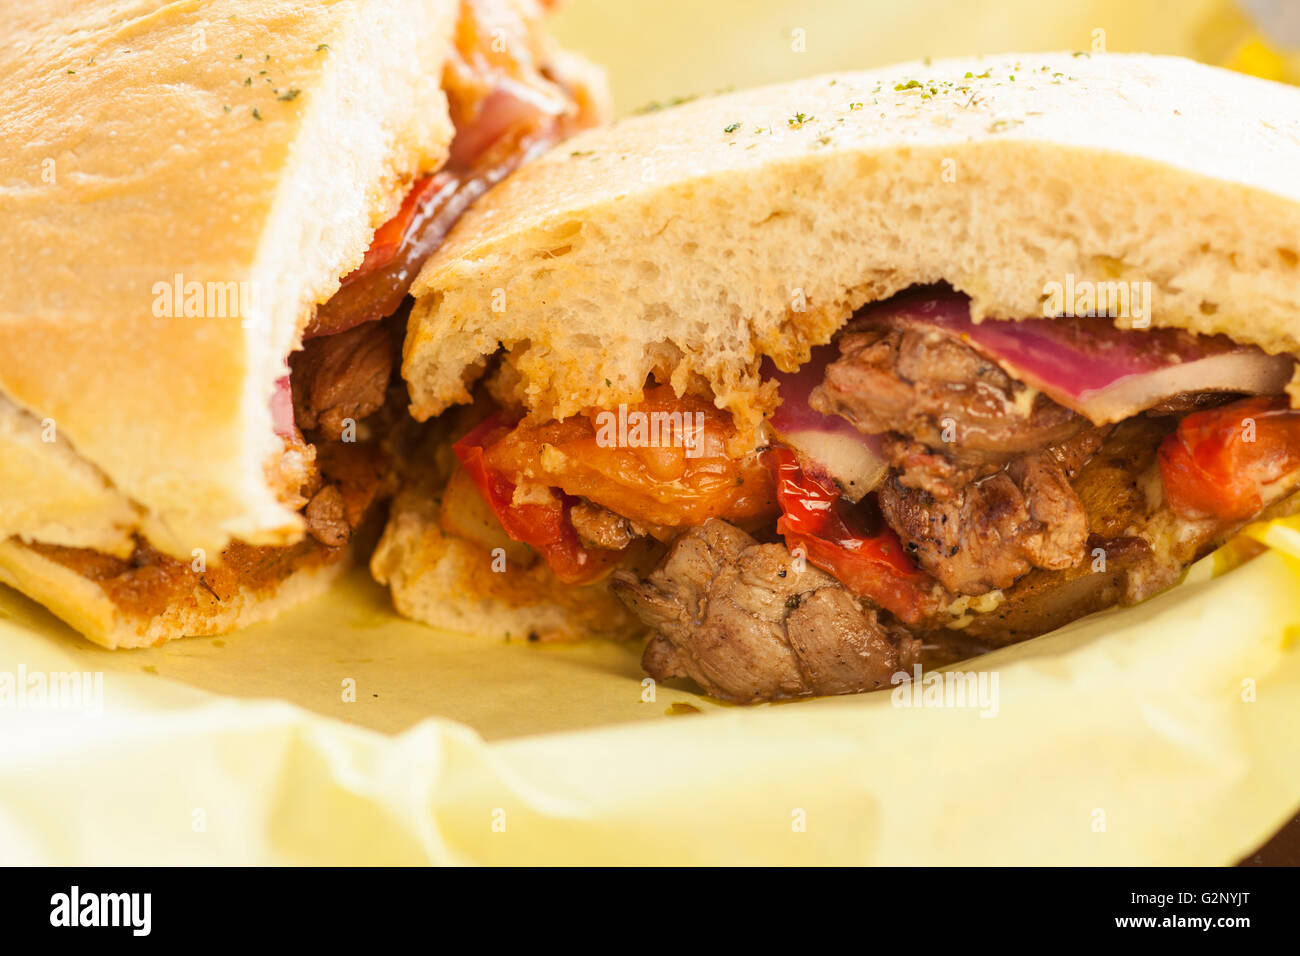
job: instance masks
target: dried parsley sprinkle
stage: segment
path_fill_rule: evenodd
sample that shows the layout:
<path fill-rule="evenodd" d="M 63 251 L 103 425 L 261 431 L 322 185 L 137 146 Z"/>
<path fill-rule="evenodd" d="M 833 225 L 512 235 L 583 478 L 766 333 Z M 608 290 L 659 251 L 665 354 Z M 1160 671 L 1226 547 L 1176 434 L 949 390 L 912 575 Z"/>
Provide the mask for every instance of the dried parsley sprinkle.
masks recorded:
<path fill-rule="evenodd" d="M 261 121 L 263 118 L 258 108 L 252 108 L 252 115 L 255 120 Z"/>
<path fill-rule="evenodd" d="M 861 110 L 863 107 L 863 102 L 854 102 L 849 105 L 850 110 L 853 111 Z"/>
<path fill-rule="evenodd" d="M 675 96 L 663 102 L 654 101 L 645 105 L 633 112 L 639 114 L 659 111 L 665 109 L 675 107 L 690 102 L 698 97 L 696 94 L 685 96 Z"/>
<path fill-rule="evenodd" d="M 246 77 L 244 84 L 246 86 L 251 86 L 252 82 L 252 80 L 251 75 L 250 77 Z"/>
<path fill-rule="evenodd" d="M 724 127 L 724 133 L 730 134 L 736 132 L 740 128 L 741 124 L 738 122 L 734 122 Z"/>
<path fill-rule="evenodd" d="M 278 100 L 287 102 L 296 99 L 300 94 L 300 89 L 296 88 L 291 88 L 278 95 Z"/>
<path fill-rule="evenodd" d="M 787 121 L 790 128 L 799 128 L 814 118 L 801 112 L 796 114 Z"/>
<path fill-rule="evenodd" d="M 321 52 L 330 50 L 328 43 L 320 43 L 316 48 L 316 52 Z"/>
<path fill-rule="evenodd" d="M 918 80 L 913 79 L 905 83 L 899 83 L 894 86 L 894 91 L 903 91 L 916 88 L 920 88 L 922 85 Z"/>

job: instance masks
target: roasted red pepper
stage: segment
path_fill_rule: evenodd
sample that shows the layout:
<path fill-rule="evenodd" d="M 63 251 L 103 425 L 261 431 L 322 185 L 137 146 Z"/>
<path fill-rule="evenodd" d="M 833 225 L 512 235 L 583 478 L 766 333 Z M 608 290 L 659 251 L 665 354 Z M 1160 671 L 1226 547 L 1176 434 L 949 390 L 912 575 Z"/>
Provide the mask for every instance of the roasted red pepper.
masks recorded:
<path fill-rule="evenodd" d="M 406 195 L 397 213 L 377 229 L 368 248 L 362 263 L 356 270 L 343 279 L 344 284 L 355 281 L 392 263 L 406 241 L 417 215 L 425 204 L 436 196 L 455 179 L 450 172 L 445 171 L 434 175 L 426 176 L 417 181 Z"/>
<path fill-rule="evenodd" d="M 485 459 L 484 450 L 511 432 L 518 422 L 499 411 L 485 420 L 452 446 L 454 452 L 509 536 L 534 548 L 546 561 L 558 579 L 566 583 L 586 583 L 600 577 L 616 564 L 622 553 L 600 549 L 589 549 L 583 546 L 569 518 L 569 511 L 578 500 L 556 489 L 550 489 L 550 498 L 545 500 L 515 502 L 516 485 L 501 472 L 489 467 Z"/>
<path fill-rule="evenodd" d="M 791 551 L 802 549 L 809 562 L 834 576 L 855 595 L 865 596 L 909 624 L 919 621 L 932 604 L 933 580 L 911 561 L 894 531 L 881 521 L 872 521 L 865 505 L 855 505 L 843 498 L 833 486 L 827 486 L 805 474 L 794 451 L 778 447 L 769 453 L 776 480 L 776 494 L 783 513 L 776 526 Z"/>
<path fill-rule="evenodd" d="M 1292 409 L 1285 396 L 1248 398 L 1231 404 L 1187 415 L 1159 447 L 1159 463 L 1167 498 L 1173 511 L 1185 517 L 1239 521 L 1248 519 L 1290 489 L 1278 484 L 1300 468 L 1300 410 Z"/>

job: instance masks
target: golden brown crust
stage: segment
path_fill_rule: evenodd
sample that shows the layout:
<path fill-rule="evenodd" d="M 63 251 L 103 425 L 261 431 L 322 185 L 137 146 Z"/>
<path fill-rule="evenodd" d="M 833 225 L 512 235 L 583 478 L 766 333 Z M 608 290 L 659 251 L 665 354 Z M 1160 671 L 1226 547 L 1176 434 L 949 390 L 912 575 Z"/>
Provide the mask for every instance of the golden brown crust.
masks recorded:
<path fill-rule="evenodd" d="M 166 603 L 156 605 L 147 591 L 134 601 L 121 590 L 132 585 L 118 576 L 121 567 L 111 558 L 94 559 L 95 569 L 68 564 L 11 539 L 0 542 L 0 583 L 14 587 L 45 606 L 89 639 L 109 649 L 155 646 L 177 637 L 222 634 L 271 617 L 284 609 L 322 593 L 351 563 L 348 548 L 331 553 L 324 549 L 280 563 L 276 570 L 249 584 L 227 579 L 230 589 L 218 596 L 202 580 L 183 574 L 169 581 Z M 297 549 L 265 549 L 287 555 Z"/>

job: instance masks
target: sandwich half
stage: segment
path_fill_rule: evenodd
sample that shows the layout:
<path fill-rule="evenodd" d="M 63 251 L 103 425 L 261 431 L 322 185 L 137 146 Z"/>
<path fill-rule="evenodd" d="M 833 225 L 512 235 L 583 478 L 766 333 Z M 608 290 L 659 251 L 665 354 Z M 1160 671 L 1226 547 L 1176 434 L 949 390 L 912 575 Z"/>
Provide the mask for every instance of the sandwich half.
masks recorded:
<path fill-rule="evenodd" d="M 1177 582 L 1188 565 L 1258 518 L 1293 511 L 1300 482 L 1300 411 L 1293 409 L 1300 309 L 1300 90 L 1177 59 L 1137 55 L 1028 55 L 909 64 L 731 94 L 640 116 L 571 140 L 510 180 L 465 218 L 418 278 L 403 365 L 416 418 L 437 418 L 445 438 L 422 453 L 424 472 L 401 492 L 371 567 L 404 615 L 494 636 L 649 635 L 642 666 L 654 679 L 688 678 L 719 699 L 751 701 L 879 689 L 918 661 L 944 662 L 1040 634 L 1099 609 L 1139 602 Z"/>
<path fill-rule="evenodd" d="M 388 481 L 392 427 L 404 417 L 405 398 L 392 368 L 401 341 L 407 288 L 459 215 L 488 188 L 548 146 L 600 117 L 605 103 L 600 73 L 550 43 L 535 0 L 344 0 L 332 2 L 50 0 L 39 4 L 6 4 L 0 20 L 0 388 L 0 582 L 19 588 L 101 645 L 131 647 L 241 626 L 320 590 L 338 571 Z"/>

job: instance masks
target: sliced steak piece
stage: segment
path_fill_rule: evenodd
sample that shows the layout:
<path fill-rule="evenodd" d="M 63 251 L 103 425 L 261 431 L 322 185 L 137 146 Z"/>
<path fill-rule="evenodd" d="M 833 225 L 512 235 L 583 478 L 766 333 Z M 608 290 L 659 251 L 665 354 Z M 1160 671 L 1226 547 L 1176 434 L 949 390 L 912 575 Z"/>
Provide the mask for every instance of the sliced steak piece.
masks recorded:
<path fill-rule="evenodd" d="M 347 543 L 352 533 L 352 528 L 346 520 L 343 495 L 338 485 L 329 484 L 322 487 L 311 499 L 304 510 L 304 515 L 311 535 L 327 547 L 339 547 Z"/>
<path fill-rule="evenodd" d="M 296 423 L 305 430 L 318 429 L 324 438 L 334 440 L 343 437 L 347 420 L 358 422 L 376 411 L 383 405 L 392 371 L 393 350 L 388 330 L 382 322 L 367 322 L 346 331 L 309 340 L 302 351 L 293 355 L 291 380 Z"/>
<path fill-rule="evenodd" d="M 978 465 L 958 463 L 946 455 L 899 435 L 890 434 L 882 442 L 883 450 L 897 474 L 898 480 L 904 487 L 922 489 L 938 499 L 948 499 L 968 484 L 997 472 L 1002 466 L 987 463 Z M 1072 437 L 1044 449 L 1044 455 L 1060 467 L 1067 479 L 1072 480 L 1084 464 L 1101 445 L 1112 426 L 1090 427 Z"/>
<path fill-rule="evenodd" d="M 800 571 L 788 551 L 780 544 L 759 544 L 741 529 L 714 518 L 680 536 L 660 567 L 644 581 L 627 571 L 614 572 L 612 589 L 642 621 L 656 631 L 643 656 L 643 668 L 654 678 L 690 677 L 713 697 L 740 702 L 860 692 L 887 686 L 894 672 L 911 669 L 920 645 L 903 629 L 886 625 L 830 576 L 810 566 Z"/>
<path fill-rule="evenodd" d="M 823 383 L 811 393 L 810 405 L 819 412 L 843 416 L 865 433 L 882 434 L 893 432 L 936 452 L 963 470 L 953 481 L 958 485 L 996 469 L 1013 458 L 1063 442 L 1092 427 L 1086 419 L 1010 378 L 999 366 L 966 346 L 954 335 L 937 330 L 913 328 L 902 321 L 873 319 L 856 323 L 838 339 L 841 357 L 827 367 Z"/>
<path fill-rule="evenodd" d="M 346 544 L 363 521 L 377 499 L 383 494 L 388 465 L 387 457 L 379 446 L 372 442 L 359 443 L 334 441 L 321 443 L 317 448 L 321 485 L 313 494 L 304 511 L 309 533 L 323 545 L 333 548 Z"/>
<path fill-rule="evenodd" d="M 996 646 L 1017 642 L 1052 630 L 1082 616 L 1117 605 L 1136 604 L 1177 583 L 1189 565 L 1226 541 L 1242 523 L 1180 517 L 1167 506 L 1157 459 L 1158 444 L 1177 424 L 1174 417 L 1137 416 L 1116 425 L 1099 449 L 1081 468 L 1071 485 L 1085 508 L 1089 533 L 1083 561 L 1062 571 L 1037 568 L 1017 580 L 994 609 L 973 615 L 956 640 Z M 1284 497 L 1271 503 L 1258 517 L 1278 516 L 1300 510 L 1300 500 Z M 938 631 L 926 638 L 941 645 L 952 632 Z M 1292 493 L 1300 482 L 1299 476 L 1278 494 Z"/>
<path fill-rule="evenodd" d="M 887 523 L 897 532 L 908 552 L 950 592 L 976 596 L 992 589 L 1006 588 L 1033 568 L 1069 569 L 1083 558 L 1088 529 L 1083 507 L 1070 485 L 1066 471 L 1048 452 L 1018 458 L 1004 469 L 939 498 L 925 490 L 906 486 L 898 475 L 887 480 L 879 490 L 879 505 Z"/>
<path fill-rule="evenodd" d="M 569 518 L 582 544 L 586 547 L 621 552 L 637 538 L 645 535 L 646 531 L 634 522 L 603 507 L 584 500 L 570 508 Z"/>

